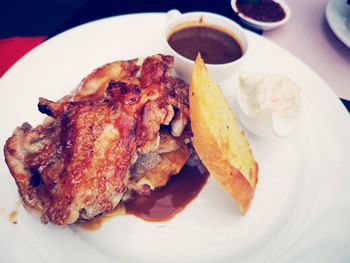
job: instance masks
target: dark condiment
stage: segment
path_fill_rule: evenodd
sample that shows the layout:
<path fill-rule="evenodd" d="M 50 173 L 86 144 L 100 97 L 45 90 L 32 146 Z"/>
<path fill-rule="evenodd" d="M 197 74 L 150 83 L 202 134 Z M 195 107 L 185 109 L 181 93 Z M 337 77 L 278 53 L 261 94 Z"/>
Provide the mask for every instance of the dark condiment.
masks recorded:
<path fill-rule="evenodd" d="M 177 52 L 188 59 L 195 60 L 197 55 L 199 51 L 206 64 L 222 64 L 232 62 L 240 58 L 243 54 L 242 49 L 238 41 L 230 34 L 222 30 L 206 25 L 197 25 L 195 26 L 189 26 L 178 30 L 171 34 L 168 40 L 169 45 Z"/>
<path fill-rule="evenodd" d="M 186 207 L 199 193 L 205 184 L 209 175 L 208 171 L 203 167 L 204 171 L 202 171 L 196 166 L 192 167 L 187 164 L 182 168 L 179 174 L 172 176 L 166 186 L 153 191 L 149 197 L 138 195 L 131 201 L 125 204 L 126 213 L 134 215 L 147 221 L 165 221 L 172 218 Z"/>
<path fill-rule="evenodd" d="M 280 21 L 286 17 L 286 14 L 284 10 L 279 3 L 274 2 L 276 1 L 268 0 L 237 0 L 236 5 L 238 9 L 238 11 L 247 16 L 259 21 L 266 22 L 275 22 Z"/>

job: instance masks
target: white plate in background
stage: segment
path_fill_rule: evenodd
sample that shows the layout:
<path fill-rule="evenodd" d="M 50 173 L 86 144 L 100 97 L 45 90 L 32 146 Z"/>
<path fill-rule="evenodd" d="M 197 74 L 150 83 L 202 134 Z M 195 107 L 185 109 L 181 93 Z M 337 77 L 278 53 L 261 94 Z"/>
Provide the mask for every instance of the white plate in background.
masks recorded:
<path fill-rule="evenodd" d="M 346 0 L 330 0 L 327 5 L 326 10 L 326 18 L 330 27 L 336 36 L 349 48 L 350 48 L 350 5 L 346 4 Z"/>

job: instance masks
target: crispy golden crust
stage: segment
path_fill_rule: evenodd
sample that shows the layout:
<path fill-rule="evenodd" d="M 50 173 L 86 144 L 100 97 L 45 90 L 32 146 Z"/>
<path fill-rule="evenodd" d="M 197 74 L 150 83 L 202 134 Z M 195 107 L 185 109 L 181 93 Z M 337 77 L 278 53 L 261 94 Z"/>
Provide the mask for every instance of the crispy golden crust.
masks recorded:
<path fill-rule="evenodd" d="M 139 124 L 137 130 L 138 151 L 142 153 L 153 151 L 159 146 L 159 131 L 161 125 L 171 125 L 171 127 L 176 126 L 178 134 L 181 134 L 185 127 L 189 118 L 188 97 L 188 85 L 182 81 L 171 76 L 172 65 L 174 61 L 173 57 L 167 56 L 156 55 L 151 57 L 146 58 L 142 64 L 141 71 L 142 102 L 144 105 L 142 108 L 142 114 L 139 115 Z M 177 123 L 181 123 L 184 125 L 174 125 Z"/>
<path fill-rule="evenodd" d="M 180 136 L 188 119 L 188 86 L 183 82 L 170 76 L 173 57 L 157 55 L 145 59 L 141 67 L 136 64 L 136 60 L 110 63 L 96 70 L 85 78 L 73 94 L 55 102 L 40 97 L 38 106 L 40 111 L 50 116 L 43 124 L 33 128 L 27 123 L 15 130 L 12 137 L 8 139 L 4 149 L 6 162 L 16 182 L 25 207 L 29 210 L 40 212 L 43 221 L 61 225 L 71 224 L 80 219 L 90 219 L 99 214 L 114 208 L 128 189 L 131 165 L 135 156 L 159 151 L 159 154 L 176 150 L 182 145 L 185 138 Z M 184 154 L 178 153 L 182 162 L 175 162 L 169 172 L 162 180 L 163 184 L 175 170 L 179 170 L 187 159 Z M 175 125 L 180 132 L 176 140 L 168 138 L 173 123 L 181 120 L 181 125 Z M 160 130 L 161 124 L 167 132 L 161 141 Z M 149 186 L 140 186 L 145 192 Z M 142 76 L 137 76 L 140 70 Z"/>
<path fill-rule="evenodd" d="M 88 101 L 57 103 L 40 98 L 39 108 L 55 118 L 50 127 L 40 126 L 34 129 L 18 129 L 5 146 L 5 157 L 14 176 L 26 205 L 37 210 L 42 210 L 43 217 L 53 223 L 60 225 L 73 223 L 80 217 L 90 218 L 100 213 L 115 207 L 126 190 L 126 185 L 128 178 L 128 170 L 131 158 L 136 149 L 135 134 L 135 128 L 136 122 L 132 113 L 122 109 L 126 106 L 121 98 L 116 102 L 110 99 L 103 102 L 93 103 Z M 40 185 L 33 185 L 32 179 L 35 172 L 40 178 Z M 23 175 L 17 171 L 12 169 L 19 169 L 26 174 Z M 21 161 L 16 163 L 20 156 Z M 129 94 L 134 92 L 130 89 Z"/>
<path fill-rule="evenodd" d="M 211 174 L 234 198 L 237 202 L 242 214 L 246 213 L 252 200 L 258 179 L 258 166 L 253 157 L 247 140 L 244 133 L 241 130 L 219 86 L 211 80 L 205 67 L 203 60 L 199 57 L 196 61 L 193 71 L 192 79 L 190 87 L 190 107 L 191 127 L 194 135 L 193 144 L 199 156 Z"/>
<path fill-rule="evenodd" d="M 70 98 L 71 101 L 90 100 L 95 100 L 104 99 L 105 91 L 110 81 L 110 80 L 127 82 L 130 80 L 135 80 L 137 72 L 140 68 L 137 64 L 137 59 L 132 60 L 124 61 L 116 61 L 102 66 L 96 69 L 85 78 L 83 80 L 78 87 L 72 94 Z"/>

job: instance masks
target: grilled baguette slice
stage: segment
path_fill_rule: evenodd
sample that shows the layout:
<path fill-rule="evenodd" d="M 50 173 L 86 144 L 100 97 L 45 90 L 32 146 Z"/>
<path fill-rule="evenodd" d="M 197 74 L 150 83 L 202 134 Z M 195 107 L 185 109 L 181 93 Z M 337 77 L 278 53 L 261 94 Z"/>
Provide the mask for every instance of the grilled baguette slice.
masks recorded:
<path fill-rule="evenodd" d="M 238 204 L 241 214 L 246 214 L 252 200 L 258 179 L 258 165 L 254 159 L 248 142 L 244 133 L 241 129 L 222 92 L 221 88 L 211 79 L 205 66 L 204 62 L 199 54 L 194 65 L 190 87 L 190 113 L 191 125 L 194 136 L 193 143 L 194 147 L 202 161 L 211 174 L 232 196 Z"/>

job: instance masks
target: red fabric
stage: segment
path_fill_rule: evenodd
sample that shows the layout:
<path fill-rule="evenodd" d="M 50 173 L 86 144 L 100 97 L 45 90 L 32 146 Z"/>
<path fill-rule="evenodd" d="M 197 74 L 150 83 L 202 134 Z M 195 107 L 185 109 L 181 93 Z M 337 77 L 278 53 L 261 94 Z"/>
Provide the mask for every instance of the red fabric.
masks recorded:
<path fill-rule="evenodd" d="M 13 37 L 4 39 L 0 39 L 0 77 L 2 77 L 5 72 L 17 61 L 32 49 L 41 43 L 46 39 L 46 36 L 37 36 L 33 37 Z"/>

